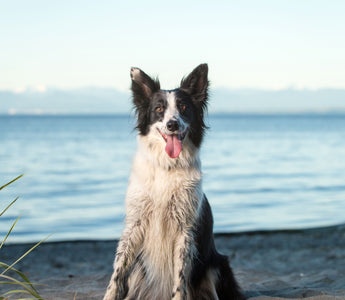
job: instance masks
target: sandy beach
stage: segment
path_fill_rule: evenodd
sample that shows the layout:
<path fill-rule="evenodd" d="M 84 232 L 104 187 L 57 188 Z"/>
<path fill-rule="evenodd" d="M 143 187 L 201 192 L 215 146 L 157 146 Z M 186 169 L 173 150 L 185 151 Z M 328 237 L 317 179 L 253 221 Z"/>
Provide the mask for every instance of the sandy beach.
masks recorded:
<path fill-rule="evenodd" d="M 216 234 L 216 243 L 219 251 L 229 256 L 235 274 L 246 296 L 256 300 L 289 298 L 332 299 L 345 299 L 345 225 L 331 227 L 305 230 L 237 233 L 239 234 Z M 15 267 L 26 273 L 32 282 L 42 284 L 37 288 L 45 299 L 77 299 L 81 300 L 94 299 L 102 299 L 104 292 L 112 271 L 112 263 L 117 241 L 77 241 L 75 242 L 60 242 L 46 243 L 40 246 Z M 2 249 L 0 261 L 11 263 L 33 245 L 27 244 L 8 244 Z"/>

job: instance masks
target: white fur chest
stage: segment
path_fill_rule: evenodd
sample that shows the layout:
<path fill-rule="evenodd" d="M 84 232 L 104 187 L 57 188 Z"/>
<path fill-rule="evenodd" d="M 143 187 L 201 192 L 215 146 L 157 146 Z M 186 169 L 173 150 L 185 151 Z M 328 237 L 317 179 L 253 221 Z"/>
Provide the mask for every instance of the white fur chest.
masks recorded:
<path fill-rule="evenodd" d="M 166 294 L 166 290 L 172 290 L 174 268 L 173 261 L 175 244 L 178 235 L 182 230 L 191 226 L 195 220 L 199 206 L 200 199 L 202 199 L 201 175 L 199 160 L 195 158 L 195 163 L 186 168 L 164 168 L 163 167 L 153 164 L 139 150 L 133 162 L 133 167 L 127 194 L 127 216 L 132 215 L 144 220 L 144 240 L 141 249 L 139 250 L 142 254 L 146 272 L 150 284 L 156 286 L 152 289 L 157 291 L 157 296 Z M 165 278 L 164 284 L 162 284 L 161 278 Z"/>
<path fill-rule="evenodd" d="M 177 209 L 195 204 L 194 202 L 202 198 L 202 194 L 201 181 L 202 177 L 199 159 L 195 159 L 193 164 L 191 164 L 186 168 L 165 166 L 165 168 L 160 165 L 153 164 L 152 161 L 148 160 L 139 150 L 133 162 L 133 167 L 127 194 L 127 205 L 134 199 L 148 206 L 157 213 L 160 214 L 169 207 L 169 204 L 175 203 Z M 139 194 L 142 199 L 137 199 Z M 134 191 L 135 195 L 132 195 Z"/>

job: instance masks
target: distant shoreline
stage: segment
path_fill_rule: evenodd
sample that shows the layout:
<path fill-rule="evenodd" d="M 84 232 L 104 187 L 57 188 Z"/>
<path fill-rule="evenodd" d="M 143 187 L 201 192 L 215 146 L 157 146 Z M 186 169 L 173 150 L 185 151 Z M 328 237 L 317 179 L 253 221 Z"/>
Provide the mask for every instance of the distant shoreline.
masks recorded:
<path fill-rule="evenodd" d="M 250 88 L 239 88 L 213 87 L 210 91 L 210 102 L 209 111 L 212 113 L 224 113 L 264 114 L 291 113 L 295 114 L 306 113 L 345 112 L 345 104 L 343 100 L 345 96 L 345 89 L 330 88 L 312 89 L 300 89 L 288 88 L 276 90 L 270 90 Z M 0 90 L 1 114 L 76 114 L 107 114 L 111 112 L 115 114 L 120 113 L 128 114 L 131 110 L 132 104 L 131 95 L 128 91 L 121 91 L 114 88 L 88 87 L 72 89 L 65 89 L 48 87 L 43 90 L 24 89 L 20 91 Z"/>
<path fill-rule="evenodd" d="M 208 117 L 231 117 L 297 117 L 323 117 L 321 116 L 330 117 L 334 116 L 337 117 L 345 117 L 345 110 L 331 110 L 329 111 L 287 111 L 265 112 L 238 112 L 234 111 L 224 112 L 209 112 Z M 114 117 L 127 118 L 131 116 L 134 118 L 134 111 L 130 111 L 127 113 L 123 112 L 119 113 L 70 113 L 16 113 L 12 114 L 8 113 L 0 113 L 0 117 Z"/>

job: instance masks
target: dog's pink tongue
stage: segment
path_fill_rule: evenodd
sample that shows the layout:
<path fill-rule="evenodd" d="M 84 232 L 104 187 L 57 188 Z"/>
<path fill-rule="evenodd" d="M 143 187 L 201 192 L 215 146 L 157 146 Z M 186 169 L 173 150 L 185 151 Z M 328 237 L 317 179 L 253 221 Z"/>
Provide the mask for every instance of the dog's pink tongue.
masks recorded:
<path fill-rule="evenodd" d="M 179 155 L 182 149 L 182 141 L 178 139 L 177 135 L 167 135 L 167 143 L 165 149 L 166 153 L 172 158 L 177 158 Z"/>

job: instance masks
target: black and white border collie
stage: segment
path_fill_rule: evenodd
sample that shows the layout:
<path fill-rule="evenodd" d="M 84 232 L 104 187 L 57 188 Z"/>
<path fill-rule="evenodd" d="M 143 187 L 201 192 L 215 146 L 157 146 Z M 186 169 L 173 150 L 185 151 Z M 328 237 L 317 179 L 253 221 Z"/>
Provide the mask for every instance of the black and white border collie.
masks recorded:
<path fill-rule="evenodd" d="M 141 300 L 187 300 L 244 299 L 235 280 L 227 259 L 216 251 L 213 236 L 213 219 L 209 203 L 202 190 L 202 176 L 199 152 L 205 129 L 204 116 L 207 107 L 208 89 L 208 64 L 201 64 L 188 76 L 183 79 L 179 88 L 172 90 L 161 90 L 159 80 L 151 78 L 138 68 L 132 68 L 131 72 L 133 100 L 137 116 L 138 142 L 139 146 L 134 161 L 126 197 L 126 224 L 118 246 L 114 263 L 114 271 L 103 300 L 118 300 L 122 299 Z"/>

